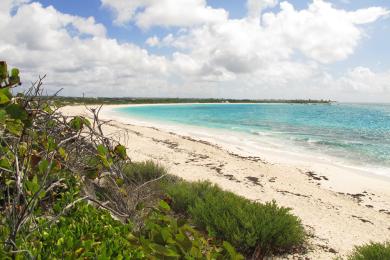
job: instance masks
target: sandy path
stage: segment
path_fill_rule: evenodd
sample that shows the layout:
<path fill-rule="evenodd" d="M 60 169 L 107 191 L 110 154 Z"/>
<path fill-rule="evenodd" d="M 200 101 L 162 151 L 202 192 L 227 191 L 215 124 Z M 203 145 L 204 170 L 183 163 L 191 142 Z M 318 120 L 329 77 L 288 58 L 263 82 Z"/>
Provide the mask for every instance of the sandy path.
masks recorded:
<path fill-rule="evenodd" d="M 197 140 L 155 128 L 121 123 L 117 121 L 111 121 L 104 129 L 105 133 L 119 140 L 128 147 L 128 153 L 133 160 L 143 160 L 152 159 L 167 167 L 170 173 L 191 181 L 206 180 L 216 183 L 223 188 L 253 200 L 263 202 L 275 200 L 279 205 L 292 208 L 292 212 L 301 218 L 306 229 L 310 234 L 308 251 L 305 255 L 287 256 L 287 258 L 332 259 L 339 255 L 346 255 L 354 246 L 371 241 L 381 241 L 390 240 L 390 183 L 379 179 L 369 181 L 370 186 L 354 188 L 358 193 L 347 193 L 350 189 L 347 176 L 346 183 L 338 185 L 338 192 L 329 189 L 330 183 L 335 183 L 332 179 L 332 174 L 327 175 L 298 165 L 277 163 L 270 161 L 265 161 L 261 158 L 242 156 L 228 151 L 208 142 Z M 85 107 L 63 107 L 62 112 L 68 115 L 85 114 Z M 341 187 L 346 186 L 345 192 Z"/>

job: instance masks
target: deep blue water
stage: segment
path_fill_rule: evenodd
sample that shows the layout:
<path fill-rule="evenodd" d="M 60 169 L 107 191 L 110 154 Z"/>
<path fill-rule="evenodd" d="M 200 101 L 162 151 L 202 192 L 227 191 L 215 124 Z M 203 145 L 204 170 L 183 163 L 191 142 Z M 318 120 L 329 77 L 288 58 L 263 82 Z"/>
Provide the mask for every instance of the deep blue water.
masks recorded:
<path fill-rule="evenodd" d="M 139 106 L 118 108 L 117 111 L 135 117 L 172 123 L 236 131 L 252 135 L 257 135 L 259 139 L 266 136 L 303 150 L 334 156 L 361 166 L 376 166 L 390 170 L 390 104 L 318 104 L 314 105 L 296 104 L 192 104 L 190 105 L 171 105 Z"/>

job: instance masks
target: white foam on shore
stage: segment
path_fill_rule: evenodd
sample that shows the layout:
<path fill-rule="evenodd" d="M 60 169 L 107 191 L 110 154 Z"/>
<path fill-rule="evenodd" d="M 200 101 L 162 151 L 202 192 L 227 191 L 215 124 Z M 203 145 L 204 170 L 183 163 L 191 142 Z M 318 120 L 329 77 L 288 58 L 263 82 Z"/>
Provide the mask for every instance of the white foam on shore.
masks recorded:
<path fill-rule="evenodd" d="M 154 127 L 166 131 L 172 132 L 184 136 L 188 136 L 195 139 L 206 141 L 219 146 L 231 152 L 244 156 L 257 156 L 269 162 L 284 164 L 295 165 L 301 168 L 314 169 L 326 175 L 329 169 L 336 169 L 337 172 L 341 172 L 357 174 L 372 178 L 379 178 L 390 182 L 390 169 L 372 166 L 353 165 L 352 163 L 344 161 L 343 158 L 338 158 L 316 152 L 304 151 L 290 145 L 286 147 L 287 144 L 268 136 L 267 134 L 252 135 L 231 130 L 218 129 L 180 124 L 176 124 L 160 120 L 152 120 L 139 117 L 131 116 L 117 110 L 119 108 L 131 106 L 148 106 L 150 105 L 130 105 L 108 106 L 104 107 L 101 114 L 105 119 L 112 119 L 122 123 L 150 127 Z M 165 104 L 169 106 L 175 104 Z"/>

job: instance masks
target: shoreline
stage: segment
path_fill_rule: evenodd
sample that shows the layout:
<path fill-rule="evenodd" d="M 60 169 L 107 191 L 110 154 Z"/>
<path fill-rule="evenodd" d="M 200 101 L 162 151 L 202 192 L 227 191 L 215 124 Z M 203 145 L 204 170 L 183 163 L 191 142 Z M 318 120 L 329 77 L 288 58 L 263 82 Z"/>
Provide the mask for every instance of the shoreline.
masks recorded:
<path fill-rule="evenodd" d="M 349 253 L 353 246 L 373 241 L 383 242 L 390 239 L 390 182 L 376 178 L 369 177 L 359 174 L 347 173 L 329 165 L 317 165 L 312 161 L 301 164 L 278 161 L 278 155 L 266 155 L 246 153 L 237 149 L 230 148 L 207 139 L 199 138 L 190 133 L 177 132 L 162 128 L 157 125 L 142 126 L 134 120 L 115 115 L 109 110 L 119 105 L 104 105 L 101 115 L 102 120 L 111 120 L 104 130 L 107 134 L 120 141 L 127 146 L 130 157 L 135 161 L 152 159 L 167 167 L 169 172 L 190 181 L 207 180 L 217 184 L 222 188 L 255 201 L 264 202 L 274 200 L 281 206 L 292 208 L 292 212 L 301 218 L 303 223 L 309 234 L 309 247 L 307 255 L 310 259 L 329 259 Z M 85 106 L 69 106 L 61 109 L 63 113 L 70 116 L 81 115 L 87 116 L 85 112 Z"/>
<path fill-rule="evenodd" d="M 344 161 L 335 161 L 337 158 L 330 155 L 326 155 L 316 152 L 310 153 L 307 151 L 288 149 L 283 150 L 286 144 L 280 143 L 275 143 L 274 140 L 269 141 L 263 140 L 257 135 L 251 137 L 249 134 L 241 132 L 223 129 L 218 129 L 167 122 L 156 120 L 152 120 L 130 116 L 114 110 L 130 106 L 153 106 L 188 105 L 186 104 L 138 104 L 136 105 L 115 105 L 105 106 L 102 111 L 101 115 L 108 118 L 113 118 L 118 121 L 124 123 L 130 123 L 141 126 L 150 127 L 155 127 L 161 130 L 175 133 L 184 136 L 190 136 L 196 139 L 207 141 L 229 151 L 244 156 L 259 156 L 268 161 L 285 164 L 302 165 L 309 168 L 316 164 L 317 171 L 322 171 L 323 166 L 330 166 L 338 171 L 341 171 L 348 174 L 359 175 L 371 179 L 379 179 L 390 183 L 390 176 L 385 175 L 390 169 L 382 167 L 364 167 L 360 165 L 349 164 Z M 250 141 L 245 144 L 242 141 Z M 235 140 L 227 141 L 228 138 Z"/>

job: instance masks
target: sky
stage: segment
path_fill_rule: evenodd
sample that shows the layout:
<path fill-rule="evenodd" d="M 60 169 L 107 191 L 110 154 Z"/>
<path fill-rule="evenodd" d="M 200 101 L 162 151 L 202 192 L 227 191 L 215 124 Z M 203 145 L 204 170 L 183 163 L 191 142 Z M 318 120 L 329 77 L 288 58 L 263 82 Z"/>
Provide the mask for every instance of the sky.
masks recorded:
<path fill-rule="evenodd" d="M 20 69 L 25 89 L 40 75 L 47 75 L 45 86 L 47 93 L 52 93 L 62 88 L 61 95 L 76 96 L 86 96 L 147 97 L 169 97 L 279 99 L 327 99 L 349 102 L 390 102 L 390 1 L 384 0 L 200 0 L 0 0 L 0 59 Z"/>

